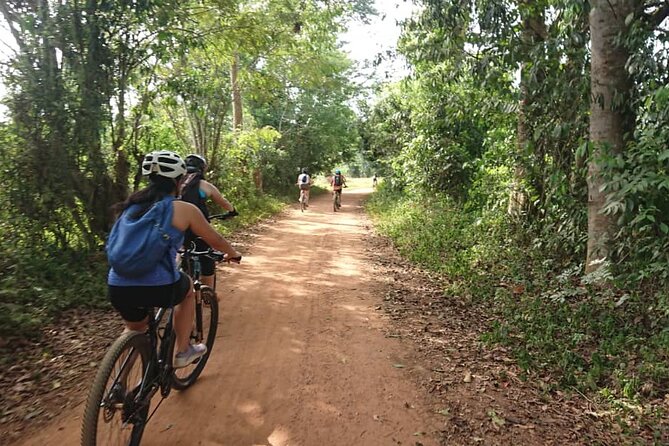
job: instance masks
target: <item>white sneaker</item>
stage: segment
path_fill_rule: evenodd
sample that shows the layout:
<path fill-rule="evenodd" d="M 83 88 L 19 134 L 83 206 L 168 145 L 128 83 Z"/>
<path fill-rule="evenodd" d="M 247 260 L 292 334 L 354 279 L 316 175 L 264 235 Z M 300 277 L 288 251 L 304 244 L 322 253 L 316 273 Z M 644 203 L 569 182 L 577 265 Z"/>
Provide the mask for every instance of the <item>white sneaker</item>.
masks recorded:
<path fill-rule="evenodd" d="M 191 344 L 187 351 L 178 353 L 176 355 L 173 364 L 174 368 L 182 368 L 187 366 L 203 356 L 207 353 L 207 346 L 202 343 L 197 344 Z"/>

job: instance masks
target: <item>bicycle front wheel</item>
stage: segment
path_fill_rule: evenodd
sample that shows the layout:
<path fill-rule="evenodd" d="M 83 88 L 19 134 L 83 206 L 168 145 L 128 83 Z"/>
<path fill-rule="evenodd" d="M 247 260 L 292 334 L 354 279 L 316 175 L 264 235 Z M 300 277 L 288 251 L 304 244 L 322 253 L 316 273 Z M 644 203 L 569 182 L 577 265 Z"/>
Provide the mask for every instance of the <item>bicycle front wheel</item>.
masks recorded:
<path fill-rule="evenodd" d="M 193 384 L 202 372 L 212 351 L 216 335 L 218 320 L 218 303 L 215 292 L 209 286 L 203 285 L 199 292 L 199 298 L 196 297 L 196 302 L 194 328 L 191 337 L 191 342 L 196 343 L 205 343 L 207 347 L 207 353 L 196 361 L 183 368 L 174 369 L 172 387 L 178 390 L 184 390 Z"/>
<path fill-rule="evenodd" d="M 83 419 L 81 442 L 82 446 L 138 446 L 146 425 L 150 402 L 142 400 L 143 396 L 138 394 L 142 386 L 150 361 L 150 342 L 145 334 L 137 332 L 126 332 L 115 341 L 107 352 L 100 365 L 87 399 Z"/>

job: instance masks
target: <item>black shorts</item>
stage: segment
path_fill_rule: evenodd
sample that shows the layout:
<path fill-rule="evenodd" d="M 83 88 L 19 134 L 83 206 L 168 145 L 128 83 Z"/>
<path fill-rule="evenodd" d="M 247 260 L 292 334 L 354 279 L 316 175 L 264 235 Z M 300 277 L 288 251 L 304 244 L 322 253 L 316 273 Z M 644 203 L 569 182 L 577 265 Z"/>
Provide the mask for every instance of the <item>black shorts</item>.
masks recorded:
<path fill-rule="evenodd" d="M 187 275 L 181 272 L 180 279 L 172 284 L 159 286 L 108 286 L 108 295 L 112 305 L 121 315 L 124 320 L 131 322 L 138 322 L 143 320 L 148 314 L 148 308 L 153 307 L 169 307 L 181 303 L 188 293 L 191 282 Z"/>
<path fill-rule="evenodd" d="M 310 184 L 306 183 L 303 183 L 299 185 L 299 188 L 302 190 L 309 190 L 310 188 Z"/>

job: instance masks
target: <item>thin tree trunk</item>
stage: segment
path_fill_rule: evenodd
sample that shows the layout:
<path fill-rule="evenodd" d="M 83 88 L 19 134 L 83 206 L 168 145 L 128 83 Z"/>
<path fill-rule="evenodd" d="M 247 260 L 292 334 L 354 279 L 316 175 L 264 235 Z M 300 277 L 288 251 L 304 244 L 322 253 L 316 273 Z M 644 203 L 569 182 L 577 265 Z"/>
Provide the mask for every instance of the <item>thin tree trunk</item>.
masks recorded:
<path fill-rule="evenodd" d="M 239 65 L 239 54 L 235 52 L 231 66 L 231 74 L 230 72 L 231 80 L 232 97 L 233 119 L 233 130 L 241 130 L 243 125 L 242 100 L 241 92 L 238 79 Z"/>
<path fill-rule="evenodd" d="M 615 228 L 615 216 L 602 214 L 606 201 L 606 195 L 602 188 L 605 180 L 603 176 L 603 159 L 622 152 L 625 145 L 625 135 L 633 129 L 634 118 L 629 108 L 629 102 L 632 85 L 624 65 L 629 57 L 628 50 L 618 43 L 618 39 L 626 30 L 625 20 L 628 15 L 634 11 L 636 1 L 632 0 L 593 0 L 591 4 L 590 21 L 592 58 L 591 63 L 591 99 L 590 140 L 592 149 L 589 161 L 587 178 L 588 190 L 588 232 L 586 272 L 596 271 L 606 259 L 610 259 L 612 248 L 612 239 Z"/>
<path fill-rule="evenodd" d="M 525 185 L 526 170 L 523 161 L 526 148 L 530 142 L 527 113 L 529 106 L 532 101 L 531 93 L 528 87 L 528 63 L 522 62 L 520 69 L 520 97 L 518 113 L 516 148 L 516 158 L 513 178 L 507 211 L 509 215 L 518 218 L 527 210 L 528 194 Z M 543 10 L 528 0 L 520 0 L 518 4 L 521 8 L 522 24 L 522 35 L 523 53 L 525 60 L 530 59 L 530 53 L 535 44 L 545 39 L 547 34 Z"/>
<path fill-rule="evenodd" d="M 126 79 L 123 69 L 122 77 L 119 81 L 118 106 L 118 111 L 115 121 L 116 125 L 113 128 L 115 135 L 113 135 L 112 150 L 116 158 L 115 167 L 115 176 L 114 180 L 116 187 L 114 199 L 118 201 L 125 199 L 128 195 L 129 185 L 129 178 L 130 164 L 128 158 L 128 152 L 123 146 L 125 141 L 126 135 L 125 99 Z"/>
<path fill-rule="evenodd" d="M 233 57 L 230 76 L 231 76 L 232 97 L 233 117 L 233 131 L 243 130 L 242 96 L 238 78 L 239 68 L 239 54 L 235 53 Z M 256 189 L 259 193 L 263 193 L 263 183 L 262 172 L 260 166 L 253 166 L 252 176 Z"/>

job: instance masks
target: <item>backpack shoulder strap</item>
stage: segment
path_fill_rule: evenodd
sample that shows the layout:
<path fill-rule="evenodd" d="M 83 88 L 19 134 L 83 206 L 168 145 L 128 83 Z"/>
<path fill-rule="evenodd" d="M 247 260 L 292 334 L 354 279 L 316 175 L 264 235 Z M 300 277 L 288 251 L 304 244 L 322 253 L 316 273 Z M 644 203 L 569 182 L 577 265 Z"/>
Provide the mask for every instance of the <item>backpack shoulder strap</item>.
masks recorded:
<path fill-rule="evenodd" d="M 197 172 L 193 172 L 195 173 L 188 174 L 182 183 L 179 190 L 179 196 L 183 195 L 185 190 L 193 183 L 197 180 L 198 183 L 200 178 L 201 180 L 201 175 Z"/>

